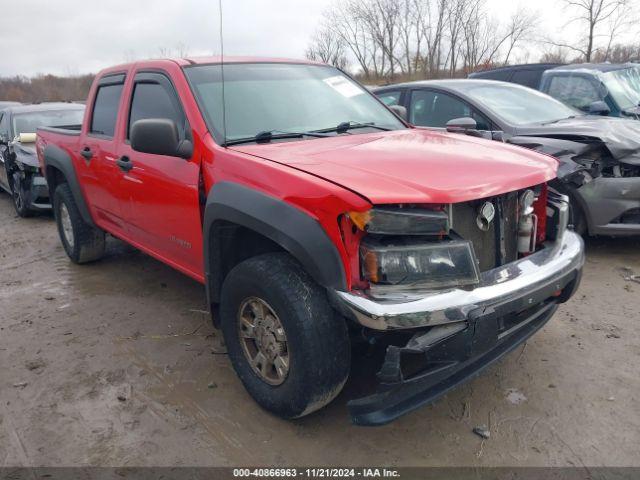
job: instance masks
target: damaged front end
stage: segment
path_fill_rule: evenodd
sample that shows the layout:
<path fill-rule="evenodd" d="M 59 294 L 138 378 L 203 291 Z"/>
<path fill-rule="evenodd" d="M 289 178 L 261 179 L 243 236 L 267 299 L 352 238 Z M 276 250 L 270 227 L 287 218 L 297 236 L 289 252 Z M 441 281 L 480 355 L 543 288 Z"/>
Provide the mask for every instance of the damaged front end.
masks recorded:
<path fill-rule="evenodd" d="M 526 136 L 512 137 L 508 142 L 554 156 L 559 160 L 558 179 L 551 184 L 557 189 L 571 198 L 573 206 L 573 215 L 572 222 L 579 233 L 595 235 L 633 235 L 640 234 L 640 129 L 634 129 L 628 138 L 605 136 L 606 141 L 598 137 L 556 134 L 552 137 L 538 137 Z M 617 120 L 621 123 L 632 123 L 629 121 Z"/>
<path fill-rule="evenodd" d="M 344 292 L 332 292 L 334 303 L 345 316 L 361 326 L 365 335 L 386 345 L 386 353 L 378 374 L 379 385 L 375 393 L 349 402 L 348 406 L 354 423 L 361 425 L 380 425 L 433 401 L 450 389 L 472 377 L 529 338 L 551 318 L 558 305 L 571 297 L 579 285 L 584 258 L 582 239 L 567 228 L 569 213 L 568 199 L 545 186 L 537 190 L 532 189 L 449 206 L 447 220 L 436 210 L 417 223 L 423 243 L 439 244 L 441 255 L 434 255 L 430 246 L 425 260 L 421 260 L 422 251 L 415 248 L 417 240 L 408 243 L 416 254 L 390 257 L 389 251 L 406 251 L 407 242 L 392 239 L 384 243 L 379 237 L 391 232 L 386 218 L 370 221 L 371 228 L 361 245 L 362 276 L 370 281 L 369 288 Z M 373 258 L 367 253 L 381 243 L 386 247 Z M 406 232 L 411 214 L 403 214 L 402 223 Z M 450 247 L 464 242 L 470 247 L 470 251 Z M 418 271 L 423 272 L 428 283 L 418 281 Z M 470 267 L 469 258 L 478 266 L 475 270 Z M 430 217 L 433 230 L 425 229 Z"/>
<path fill-rule="evenodd" d="M 47 210 L 51 209 L 51 205 L 47 183 L 40 170 L 35 148 L 32 144 L 31 137 L 23 134 L 14 141 L 10 146 L 10 150 L 11 154 L 7 163 L 7 173 L 17 210 L 32 211 Z"/>

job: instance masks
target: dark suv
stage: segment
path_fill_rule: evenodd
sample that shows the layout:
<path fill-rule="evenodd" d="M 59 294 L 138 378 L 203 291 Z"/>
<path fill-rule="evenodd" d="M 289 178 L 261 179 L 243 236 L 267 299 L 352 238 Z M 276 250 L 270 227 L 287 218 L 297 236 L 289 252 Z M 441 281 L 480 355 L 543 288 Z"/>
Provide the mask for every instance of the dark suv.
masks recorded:
<path fill-rule="evenodd" d="M 508 66 L 485 70 L 470 74 L 469 78 L 493 80 L 503 81 L 518 84 L 532 88 L 537 89 L 539 88 L 544 71 L 565 65 L 558 63 L 541 63 L 539 64 L 529 64 Z"/>

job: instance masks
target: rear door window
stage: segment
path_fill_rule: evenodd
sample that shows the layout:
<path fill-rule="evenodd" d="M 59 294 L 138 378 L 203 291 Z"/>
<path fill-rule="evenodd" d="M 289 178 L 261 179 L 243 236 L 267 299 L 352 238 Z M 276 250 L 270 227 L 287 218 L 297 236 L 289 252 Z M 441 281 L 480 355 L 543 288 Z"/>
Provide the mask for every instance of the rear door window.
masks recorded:
<path fill-rule="evenodd" d="M 552 77 L 549 83 L 548 94 L 569 105 L 584 111 L 588 111 L 589 107 L 593 102 L 603 100 L 595 83 L 583 76 L 569 75 L 558 75 Z"/>
<path fill-rule="evenodd" d="M 93 134 L 108 137 L 113 137 L 114 135 L 119 106 L 123 88 L 123 83 L 117 84 L 108 84 L 99 87 L 96 95 L 90 128 L 90 133 Z"/>
<path fill-rule="evenodd" d="M 420 126 L 439 128 L 445 128 L 447 123 L 451 120 L 464 117 L 470 117 L 477 121 L 477 130 L 491 130 L 491 123 L 487 118 L 477 112 L 467 103 L 460 99 L 445 93 L 428 90 L 417 90 L 412 92 L 411 96 L 410 113 L 410 123 Z"/>

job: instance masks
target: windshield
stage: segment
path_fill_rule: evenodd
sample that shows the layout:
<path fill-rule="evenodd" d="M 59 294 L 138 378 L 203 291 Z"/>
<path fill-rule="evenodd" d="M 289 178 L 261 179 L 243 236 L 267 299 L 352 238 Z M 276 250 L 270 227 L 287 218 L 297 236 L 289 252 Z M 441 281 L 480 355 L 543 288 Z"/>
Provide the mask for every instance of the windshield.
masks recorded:
<path fill-rule="evenodd" d="M 370 93 L 336 69 L 329 66 L 266 63 L 262 64 L 224 64 L 224 93 L 226 108 L 224 115 L 226 122 L 226 140 L 223 134 L 222 82 L 220 65 L 208 65 L 186 68 L 185 72 L 191 84 L 200 107 L 214 136 L 219 143 L 253 137 L 262 132 L 308 132 L 335 128 L 343 122 L 365 123 L 392 130 L 405 128 L 403 124 Z M 354 134 L 371 131 L 368 127 L 347 131 Z"/>
<path fill-rule="evenodd" d="M 520 126 L 530 124 L 546 123 L 581 115 L 582 113 L 573 109 L 545 94 L 525 87 L 505 84 L 497 84 L 495 85 L 477 85 L 465 88 L 463 92 L 479 103 L 484 105 L 497 116 L 515 126 Z"/>
<path fill-rule="evenodd" d="M 76 109 L 70 110 L 51 110 L 35 112 L 21 113 L 14 114 L 13 119 L 13 128 L 14 136 L 16 137 L 24 133 L 36 133 L 37 128 L 42 127 L 60 127 L 78 125 L 82 124 L 84 113 L 84 109 Z"/>
<path fill-rule="evenodd" d="M 602 75 L 603 82 L 611 95 L 621 109 L 624 110 L 632 109 L 640 105 L 640 67 L 634 67 L 626 69 L 608 72 Z"/>

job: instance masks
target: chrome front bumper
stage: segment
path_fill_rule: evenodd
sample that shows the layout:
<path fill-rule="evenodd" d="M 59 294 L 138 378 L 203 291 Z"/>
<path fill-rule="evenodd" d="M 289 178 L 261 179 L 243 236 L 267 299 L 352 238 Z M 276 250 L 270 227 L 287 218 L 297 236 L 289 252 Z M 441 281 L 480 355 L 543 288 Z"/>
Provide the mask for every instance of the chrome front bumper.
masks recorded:
<path fill-rule="evenodd" d="M 377 330 L 403 329 L 439 325 L 467 320 L 470 314 L 484 308 L 495 308 L 508 303 L 513 308 L 532 306 L 552 296 L 556 296 L 572 282 L 578 283 L 584 261 L 584 245 L 581 237 L 572 231 L 566 230 L 559 241 L 545 244 L 545 248 L 527 257 L 483 273 L 481 277 L 480 285 L 471 290 L 450 289 L 418 294 L 409 293 L 399 296 L 397 292 L 386 296 L 378 294 L 374 297 L 364 292 L 352 292 L 332 291 L 331 296 L 337 308 L 344 314 L 366 327 Z"/>

